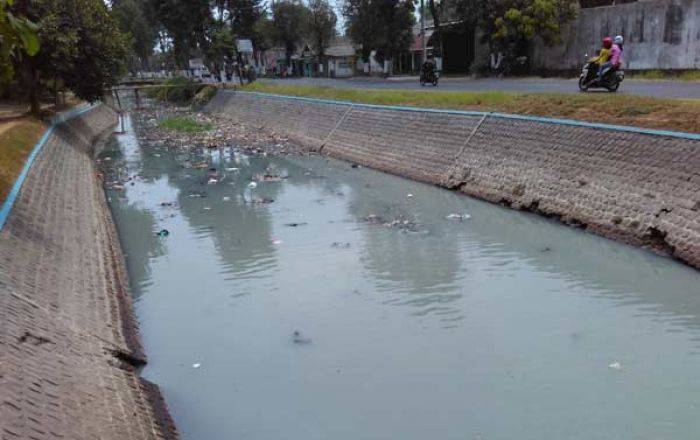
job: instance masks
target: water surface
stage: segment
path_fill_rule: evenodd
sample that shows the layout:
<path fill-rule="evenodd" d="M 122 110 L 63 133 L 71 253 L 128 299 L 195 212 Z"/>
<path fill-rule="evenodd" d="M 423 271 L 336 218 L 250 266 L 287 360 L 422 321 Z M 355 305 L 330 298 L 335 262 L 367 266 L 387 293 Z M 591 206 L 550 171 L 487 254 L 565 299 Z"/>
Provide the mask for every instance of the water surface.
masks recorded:
<path fill-rule="evenodd" d="M 484 203 L 452 192 L 319 157 L 249 157 L 230 147 L 187 155 L 162 148 L 140 147 L 132 132 L 115 139 L 103 154 L 122 176 L 132 178 L 123 191 L 107 191 L 127 258 L 142 336 L 150 360 L 143 376 L 160 385 L 184 439 L 348 439 L 690 439 L 700 430 L 700 273 L 672 261 L 531 215 Z M 252 191 L 246 187 L 256 174 L 268 172 L 286 177 L 278 182 L 262 182 Z M 274 203 L 247 203 L 251 199 L 274 198 Z M 448 219 L 449 214 L 468 214 L 467 220 Z M 155 236 L 162 228 L 170 231 L 167 237 Z"/>

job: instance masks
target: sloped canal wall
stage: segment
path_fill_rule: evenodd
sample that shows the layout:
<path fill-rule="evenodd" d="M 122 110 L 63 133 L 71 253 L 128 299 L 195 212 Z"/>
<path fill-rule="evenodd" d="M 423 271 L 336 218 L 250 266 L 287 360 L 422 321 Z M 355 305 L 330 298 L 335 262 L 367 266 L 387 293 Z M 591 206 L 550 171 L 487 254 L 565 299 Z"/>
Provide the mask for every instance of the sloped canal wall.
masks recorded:
<path fill-rule="evenodd" d="M 700 136 L 579 122 L 487 113 L 377 106 L 248 92 L 220 90 L 205 111 L 248 124 L 252 129 L 277 131 L 326 154 L 391 173 L 457 190 L 473 196 L 519 209 L 533 211 L 620 241 L 672 256 L 700 269 Z"/>
<path fill-rule="evenodd" d="M 101 105 L 89 109 L 52 129 L 28 172 L 0 235 L 0 439 L 168 439 L 178 437 L 157 386 L 140 378 L 137 369 L 145 360 L 132 311 L 128 282 L 123 257 L 99 176 L 93 164 L 93 150 L 96 142 L 110 132 L 118 118 L 107 106 Z"/>

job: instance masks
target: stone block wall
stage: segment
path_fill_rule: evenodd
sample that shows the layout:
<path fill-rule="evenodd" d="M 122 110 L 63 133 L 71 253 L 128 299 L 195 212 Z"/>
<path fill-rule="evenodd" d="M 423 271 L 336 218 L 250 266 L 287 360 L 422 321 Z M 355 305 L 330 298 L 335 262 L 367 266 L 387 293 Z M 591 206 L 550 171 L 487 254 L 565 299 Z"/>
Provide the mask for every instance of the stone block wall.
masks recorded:
<path fill-rule="evenodd" d="M 157 387 L 139 377 L 138 368 L 145 360 L 132 311 L 128 280 L 119 242 L 98 174 L 93 164 L 93 144 L 102 134 L 109 134 L 116 121 L 116 114 L 106 106 L 98 106 L 59 126 L 53 131 L 31 167 L 0 236 L 0 439 L 175 439 L 177 434 Z"/>
<path fill-rule="evenodd" d="M 615 127 L 470 112 L 435 111 L 363 105 L 243 92 L 219 91 L 206 110 L 242 122 L 255 129 L 276 131 L 329 155 L 395 174 L 461 191 L 486 200 L 536 212 L 611 238 L 673 256 L 700 269 L 700 141 L 698 137 Z"/>

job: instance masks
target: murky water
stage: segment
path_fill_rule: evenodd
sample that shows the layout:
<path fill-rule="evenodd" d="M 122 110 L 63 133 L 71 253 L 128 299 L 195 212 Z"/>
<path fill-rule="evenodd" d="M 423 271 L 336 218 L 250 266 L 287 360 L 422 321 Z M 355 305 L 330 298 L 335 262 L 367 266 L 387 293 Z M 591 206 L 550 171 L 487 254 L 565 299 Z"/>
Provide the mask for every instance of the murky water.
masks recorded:
<path fill-rule="evenodd" d="M 137 178 L 122 191 L 108 191 L 128 262 L 137 313 L 149 361 L 143 375 L 160 385 L 184 439 L 663 439 L 694 439 L 700 428 L 700 273 L 683 265 L 534 216 L 487 204 L 450 192 L 324 158 L 285 158 L 244 157 L 226 148 L 189 158 L 162 150 L 139 148 L 132 134 L 121 135 L 104 154 Z M 278 182 L 262 182 L 253 190 L 246 188 L 253 175 L 266 172 L 287 177 Z M 207 162 L 218 172 L 209 185 L 209 169 L 182 168 L 183 163 Z M 469 214 L 470 219 L 448 219 L 449 214 Z M 273 203 L 246 203 L 265 198 L 275 199 Z M 167 237 L 155 236 L 161 228 L 170 231 Z"/>

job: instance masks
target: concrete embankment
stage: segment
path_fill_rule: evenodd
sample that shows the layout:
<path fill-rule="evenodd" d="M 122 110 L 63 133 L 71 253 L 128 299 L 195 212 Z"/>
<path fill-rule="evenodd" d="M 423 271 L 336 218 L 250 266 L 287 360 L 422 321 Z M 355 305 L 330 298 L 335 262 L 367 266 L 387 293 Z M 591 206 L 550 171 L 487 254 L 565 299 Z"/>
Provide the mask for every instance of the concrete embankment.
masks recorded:
<path fill-rule="evenodd" d="M 473 112 L 443 111 L 374 106 L 245 92 L 220 91 L 208 105 L 206 111 L 242 122 L 257 130 L 274 130 L 330 155 L 395 174 L 457 190 L 490 201 L 552 217 L 607 237 L 672 256 L 700 269 L 700 137 L 667 132 L 657 132 L 621 127 Z"/>
<path fill-rule="evenodd" d="M 97 106 L 58 126 L 51 133 L 31 166 L 0 236 L 0 439 L 164 439 L 177 438 L 177 433 L 157 387 L 139 377 L 138 368 L 145 360 L 132 310 L 127 276 L 119 243 L 99 177 L 93 163 L 93 147 L 108 134 L 118 118 L 107 106 Z"/>

